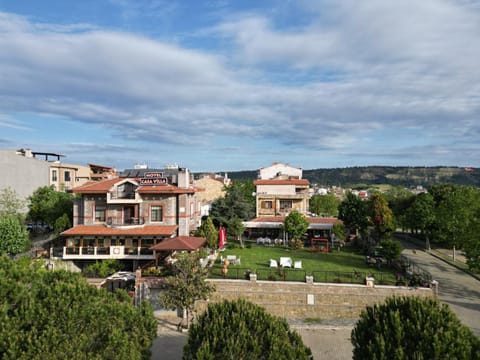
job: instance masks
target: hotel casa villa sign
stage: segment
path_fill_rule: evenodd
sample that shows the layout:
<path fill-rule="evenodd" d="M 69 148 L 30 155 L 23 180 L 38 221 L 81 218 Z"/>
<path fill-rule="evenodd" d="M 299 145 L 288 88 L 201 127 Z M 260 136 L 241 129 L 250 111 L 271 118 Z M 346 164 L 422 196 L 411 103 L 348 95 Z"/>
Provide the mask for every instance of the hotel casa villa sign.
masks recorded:
<path fill-rule="evenodd" d="M 162 172 L 148 172 L 143 175 L 145 176 L 139 179 L 140 186 L 141 185 L 152 185 L 150 186 L 157 185 L 165 185 L 167 182 L 167 180 Z"/>

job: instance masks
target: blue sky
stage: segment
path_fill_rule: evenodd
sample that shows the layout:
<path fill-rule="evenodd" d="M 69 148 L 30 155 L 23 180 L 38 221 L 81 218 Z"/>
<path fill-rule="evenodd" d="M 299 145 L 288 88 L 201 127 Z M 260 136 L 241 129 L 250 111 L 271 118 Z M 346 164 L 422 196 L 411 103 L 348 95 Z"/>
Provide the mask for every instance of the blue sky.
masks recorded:
<path fill-rule="evenodd" d="M 141 162 L 153 168 L 175 163 L 195 171 L 253 170 L 277 161 L 306 169 L 376 165 L 405 166 L 480 166 L 480 3 L 472 0 L 363 0 L 231 1 L 117 0 L 50 1 L 0 0 L 0 149 L 30 148 L 36 151 L 66 154 L 65 162 L 82 164 L 93 163 L 124 169 Z"/>

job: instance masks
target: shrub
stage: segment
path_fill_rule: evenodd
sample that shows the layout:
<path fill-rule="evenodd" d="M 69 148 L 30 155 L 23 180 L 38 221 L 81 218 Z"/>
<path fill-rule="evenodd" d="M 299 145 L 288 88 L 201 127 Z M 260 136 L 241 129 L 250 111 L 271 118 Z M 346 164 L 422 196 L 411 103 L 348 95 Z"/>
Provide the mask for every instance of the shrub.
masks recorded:
<path fill-rule="evenodd" d="M 189 359 L 308 359 L 312 359 L 311 350 L 303 344 L 301 337 L 295 332 L 290 330 L 286 320 L 268 314 L 265 309 L 243 299 L 232 301 L 226 301 L 215 304 L 210 304 L 204 313 L 200 315 L 190 330 L 187 342 L 184 348 L 183 359 Z"/>
<path fill-rule="evenodd" d="M 471 331 L 461 323 L 447 305 L 443 305 L 433 299 L 424 299 L 417 297 L 390 297 L 382 304 L 369 307 L 361 313 L 360 318 L 352 331 L 351 340 L 354 347 L 353 354 L 355 359 L 480 359 L 480 341 Z"/>

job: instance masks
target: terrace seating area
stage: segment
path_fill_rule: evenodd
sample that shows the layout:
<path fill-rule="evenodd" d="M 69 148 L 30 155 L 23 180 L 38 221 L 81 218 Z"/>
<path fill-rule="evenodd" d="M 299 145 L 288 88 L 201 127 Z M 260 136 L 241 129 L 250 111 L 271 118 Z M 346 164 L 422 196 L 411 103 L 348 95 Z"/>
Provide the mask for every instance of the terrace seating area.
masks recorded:
<path fill-rule="evenodd" d="M 271 239 L 268 237 L 260 237 L 256 239 L 256 244 L 261 245 L 282 245 L 284 242 L 284 240 L 279 238 Z"/>

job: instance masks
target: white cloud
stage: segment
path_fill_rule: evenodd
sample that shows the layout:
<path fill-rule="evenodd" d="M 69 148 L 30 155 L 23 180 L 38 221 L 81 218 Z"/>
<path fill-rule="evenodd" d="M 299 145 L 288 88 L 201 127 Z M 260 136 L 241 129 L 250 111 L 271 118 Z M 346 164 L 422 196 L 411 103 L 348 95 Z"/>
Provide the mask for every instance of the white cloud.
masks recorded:
<path fill-rule="evenodd" d="M 102 126 L 115 139 L 130 143 L 146 140 L 153 144 L 185 144 L 212 148 L 220 153 L 226 143 L 233 149 L 241 144 L 270 143 L 274 154 L 289 152 L 301 154 L 305 149 L 344 156 L 344 160 L 360 154 L 372 156 L 380 151 L 364 151 L 379 141 L 375 136 L 390 129 L 409 129 L 418 136 L 429 136 L 439 140 L 438 147 L 451 149 L 452 138 L 467 145 L 455 148 L 477 153 L 479 149 L 471 135 L 480 133 L 480 69 L 476 63 L 480 55 L 480 9 L 471 3 L 435 0 L 390 2 L 373 1 L 301 1 L 310 11 L 309 22 L 286 28 L 264 14 L 232 14 L 222 22 L 195 34 L 218 42 L 220 50 L 196 50 L 130 33 L 104 30 L 88 24 L 63 25 L 34 23 L 20 16 L 0 12 L 0 107 L 4 113 L 30 112 L 53 115 Z M 411 137 L 404 139 L 405 146 L 382 151 L 382 157 L 397 158 L 396 151 L 441 158 L 443 154 L 426 145 L 417 151 Z M 116 0 L 128 16 L 138 16 L 138 8 Z M 151 11 L 169 11 L 162 7 L 163 2 L 151 2 Z"/>

